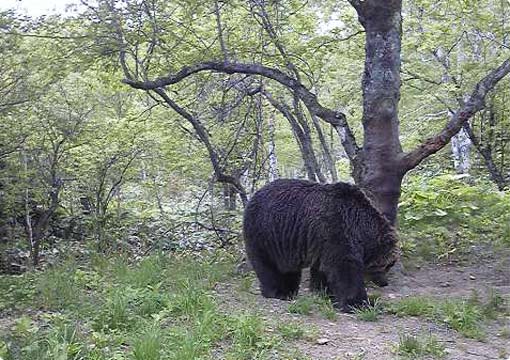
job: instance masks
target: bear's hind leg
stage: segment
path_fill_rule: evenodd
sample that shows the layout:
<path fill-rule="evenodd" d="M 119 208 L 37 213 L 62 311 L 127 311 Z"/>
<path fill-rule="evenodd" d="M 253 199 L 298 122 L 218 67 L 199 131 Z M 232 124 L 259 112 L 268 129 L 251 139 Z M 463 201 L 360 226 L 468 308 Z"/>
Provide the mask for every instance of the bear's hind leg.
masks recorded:
<path fill-rule="evenodd" d="M 301 271 L 297 272 L 291 272 L 282 274 L 283 283 L 285 284 L 284 288 L 282 292 L 283 297 L 280 298 L 285 299 L 293 299 L 298 293 L 300 283 L 301 279 Z"/>
<path fill-rule="evenodd" d="M 313 264 L 310 269 L 310 281 L 309 286 L 311 291 L 322 294 L 329 294 L 330 291 L 327 283 L 327 279 L 326 274 L 319 269 L 319 264 Z"/>
<path fill-rule="evenodd" d="M 301 271 L 295 272 L 281 273 L 274 264 L 270 263 L 267 259 L 264 261 L 259 261 L 253 262 L 254 269 L 260 282 L 261 292 L 264 297 L 269 298 L 276 298 L 286 300 L 291 299 L 297 295 L 301 278 Z"/>

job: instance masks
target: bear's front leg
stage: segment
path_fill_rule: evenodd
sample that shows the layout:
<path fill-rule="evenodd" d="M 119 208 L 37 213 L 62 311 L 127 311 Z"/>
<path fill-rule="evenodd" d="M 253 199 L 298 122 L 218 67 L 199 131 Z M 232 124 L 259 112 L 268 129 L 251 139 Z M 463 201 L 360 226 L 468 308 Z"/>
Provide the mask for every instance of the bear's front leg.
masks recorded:
<path fill-rule="evenodd" d="M 327 277 L 328 286 L 334 298 L 334 305 L 345 312 L 351 312 L 355 308 L 364 306 L 369 303 L 363 278 L 363 265 L 355 259 L 346 256 L 339 258 L 335 261 L 326 263 L 323 270 Z"/>

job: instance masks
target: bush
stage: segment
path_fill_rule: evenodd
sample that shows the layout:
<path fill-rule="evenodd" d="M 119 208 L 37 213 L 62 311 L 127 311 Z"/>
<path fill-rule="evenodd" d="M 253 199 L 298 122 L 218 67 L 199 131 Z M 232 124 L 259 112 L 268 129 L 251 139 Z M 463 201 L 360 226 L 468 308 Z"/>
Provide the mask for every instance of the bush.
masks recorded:
<path fill-rule="evenodd" d="M 413 253 L 427 260 L 447 259 L 458 254 L 462 255 L 467 253 L 471 246 L 482 244 L 492 244 L 498 246 L 510 246 L 510 194 L 498 191 L 492 184 L 482 181 L 478 181 L 465 176 L 448 174 L 430 178 L 416 176 L 409 178 L 403 186 L 402 201 L 399 205 L 399 219 L 402 249 L 405 256 Z"/>

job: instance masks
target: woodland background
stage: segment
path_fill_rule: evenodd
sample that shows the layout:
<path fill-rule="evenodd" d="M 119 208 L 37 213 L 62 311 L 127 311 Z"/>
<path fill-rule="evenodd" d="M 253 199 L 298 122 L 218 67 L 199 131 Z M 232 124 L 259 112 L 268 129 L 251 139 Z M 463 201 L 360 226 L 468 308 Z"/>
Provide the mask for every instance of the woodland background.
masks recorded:
<path fill-rule="evenodd" d="M 257 188 L 278 177 L 305 178 L 321 182 L 354 181 L 349 145 L 344 139 L 352 135 L 360 145 L 364 140 L 363 79 L 365 60 L 365 32 L 356 12 L 359 1 L 236 1 L 85 0 L 71 13 L 32 18 L 13 11 L 0 12 L 0 272 L 22 276 L 2 276 L 2 305 L 18 331 L 0 344 L 0 358 L 58 358 L 104 358 L 166 358 L 194 359 L 209 353 L 218 340 L 208 333 L 207 348 L 198 347 L 192 338 L 188 355 L 179 356 L 148 335 L 140 356 L 131 342 L 123 349 L 121 338 L 137 327 L 130 306 L 146 295 L 155 307 L 146 313 L 155 318 L 167 301 L 133 290 L 137 286 L 154 288 L 165 283 L 161 274 L 173 274 L 180 285 L 197 260 L 197 282 L 209 271 L 214 281 L 232 272 L 242 256 L 241 223 L 243 204 Z M 460 124 L 461 130 L 441 151 L 423 161 L 403 178 L 397 222 L 406 266 L 469 262 L 488 253 L 496 259 L 507 259 L 510 242 L 510 129 L 509 104 L 510 78 L 502 76 L 484 96 L 484 107 Z M 400 103 L 398 109 L 399 140 L 404 149 L 414 149 L 439 131 L 465 107 L 478 83 L 509 58 L 510 3 L 506 1 L 419 1 L 403 1 Z M 264 76 L 229 71 L 198 72 L 170 86 L 138 91 L 141 84 L 200 63 L 214 60 L 221 64 L 255 63 L 276 69 L 300 82 L 326 106 L 348 119 L 348 129 L 318 117 L 294 91 Z M 94 332 L 83 335 L 89 340 L 74 340 L 56 323 L 75 324 L 65 312 L 78 300 L 69 291 L 90 282 L 91 290 L 108 288 L 105 282 L 112 265 L 119 274 L 131 268 L 140 283 L 123 293 L 103 293 L 105 310 L 94 321 Z M 224 352 L 237 359 L 245 351 L 247 358 L 275 358 L 271 341 L 259 338 L 254 318 L 237 318 L 224 327 L 233 348 Z M 201 286 L 197 293 L 182 295 L 206 301 L 181 312 L 191 320 L 210 305 Z M 28 309 L 60 309 L 44 327 Z M 244 338 L 244 325 L 254 331 L 254 344 Z M 26 349 L 34 338 L 45 339 L 37 349 Z M 143 352 L 156 343 L 161 345 L 152 357 Z M 51 348 L 51 331 L 56 331 L 56 347 Z M 183 334 L 172 349 L 185 345 Z"/>

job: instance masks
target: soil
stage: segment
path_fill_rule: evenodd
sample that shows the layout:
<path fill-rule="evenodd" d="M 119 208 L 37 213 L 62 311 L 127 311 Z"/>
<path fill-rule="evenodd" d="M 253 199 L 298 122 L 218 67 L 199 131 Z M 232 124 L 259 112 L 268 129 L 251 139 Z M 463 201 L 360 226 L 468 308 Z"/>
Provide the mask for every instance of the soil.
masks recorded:
<path fill-rule="evenodd" d="M 396 359 L 395 347 L 402 335 L 428 336 L 433 335 L 444 347 L 447 353 L 444 359 L 469 360 L 492 359 L 510 359 L 510 315 L 502 315 L 494 321 L 483 325 L 486 335 L 483 341 L 469 339 L 444 325 L 418 317 L 398 317 L 391 315 L 382 315 L 376 322 L 367 322 L 357 319 L 355 315 L 339 313 L 335 321 L 328 320 L 319 314 L 303 315 L 290 314 L 288 310 L 289 302 L 273 299 L 266 299 L 261 296 L 255 279 L 250 289 L 240 290 L 239 283 L 219 284 L 216 290 L 221 306 L 227 311 L 238 311 L 244 307 L 251 310 L 255 308 L 260 310 L 261 315 L 273 324 L 292 321 L 302 323 L 304 327 L 314 329 L 314 337 L 298 340 L 285 344 L 286 349 L 295 350 L 312 360 L 371 359 L 377 360 Z M 466 264 L 453 263 L 440 265 L 425 265 L 411 270 L 407 268 L 397 276 L 393 276 L 390 285 L 384 288 L 369 289 L 369 293 L 374 292 L 381 294 L 383 300 L 399 299 L 408 296 L 429 296 L 441 299 L 454 298 L 467 298 L 475 294 L 483 300 L 491 290 L 510 300 L 510 256 L 496 256 L 489 255 L 479 256 L 476 263 Z M 309 292 L 305 278 L 301 285 L 300 294 Z"/>

